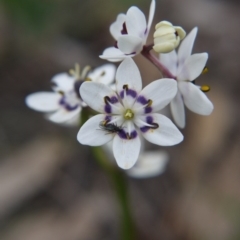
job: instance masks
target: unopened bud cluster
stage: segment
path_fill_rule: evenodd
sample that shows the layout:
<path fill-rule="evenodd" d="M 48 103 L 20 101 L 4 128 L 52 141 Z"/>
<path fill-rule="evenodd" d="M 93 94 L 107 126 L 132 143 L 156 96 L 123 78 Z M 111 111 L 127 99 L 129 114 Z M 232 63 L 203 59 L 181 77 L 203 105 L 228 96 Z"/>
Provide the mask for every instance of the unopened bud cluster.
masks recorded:
<path fill-rule="evenodd" d="M 161 21 L 161 22 L 157 24 L 155 28 L 156 30 L 154 33 L 154 44 L 153 49 L 158 53 L 166 53 L 170 52 L 176 48 L 179 44 L 181 40 L 185 37 L 186 34 L 182 27 L 177 26 L 173 26 L 170 22 L 166 21 Z"/>

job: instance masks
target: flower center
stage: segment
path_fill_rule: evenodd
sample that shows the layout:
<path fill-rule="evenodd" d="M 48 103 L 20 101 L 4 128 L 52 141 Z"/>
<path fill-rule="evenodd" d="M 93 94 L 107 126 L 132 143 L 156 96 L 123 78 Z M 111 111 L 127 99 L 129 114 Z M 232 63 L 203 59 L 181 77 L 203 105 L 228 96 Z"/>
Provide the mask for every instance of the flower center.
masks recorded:
<path fill-rule="evenodd" d="M 132 110 L 131 109 L 127 109 L 124 114 L 124 117 L 126 120 L 130 120 L 134 118 L 134 114 Z"/>

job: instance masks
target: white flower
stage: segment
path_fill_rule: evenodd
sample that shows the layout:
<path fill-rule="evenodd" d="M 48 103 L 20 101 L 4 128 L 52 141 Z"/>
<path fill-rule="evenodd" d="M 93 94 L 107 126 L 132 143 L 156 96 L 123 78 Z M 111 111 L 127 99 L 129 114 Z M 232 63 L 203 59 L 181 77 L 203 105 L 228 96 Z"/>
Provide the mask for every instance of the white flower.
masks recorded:
<path fill-rule="evenodd" d="M 182 40 L 185 36 L 186 34 L 185 32 L 181 27 L 177 26 L 173 26 L 170 22 L 166 21 L 161 21 L 161 22 L 157 24 L 155 28 L 156 30 L 154 33 L 154 44 L 153 48 L 155 52 L 160 53 L 168 53 L 175 49 L 179 44 L 181 39 Z"/>
<path fill-rule="evenodd" d="M 169 158 L 168 154 L 164 151 L 156 150 L 154 151 L 145 151 L 139 155 L 139 158 L 137 162 L 134 166 L 134 167 L 128 170 L 127 169 L 127 174 L 132 177 L 137 178 L 148 178 L 157 176 L 161 174 L 165 171 Z"/>
<path fill-rule="evenodd" d="M 175 80 L 167 79 L 156 80 L 147 86 L 142 90 L 142 82 L 139 70 L 134 62 L 131 58 L 126 58 L 120 65 L 116 74 L 116 93 L 109 87 L 100 83 L 88 82 L 84 82 L 80 89 L 80 93 L 84 101 L 92 108 L 101 113 L 89 119 L 81 128 L 77 136 L 78 141 L 82 144 L 93 146 L 100 146 L 112 140 L 113 140 L 113 153 L 118 165 L 124 169 L 128 169 L 132 167 L 138 159 L 141 143 L 139 134 L 142 134 L 144 138 L 150 142 L 158 145 L 167 146 L 175 145 L 183 140 L 183 136 L 172 122 L 166 117 L 156 112 L 166 106 L 173 98 L 177 91 L 177 84 Z"/>
<path fill-rule="evenodd" d="M 208 57 L 208 53 L 191 54 L 194 42 L 197 32 L 197 26 L 185 37 L 180 46 L 177 54 L 175 50 L 167 54 L 160 54 L 160 61 L 176 78 L 178 85 L 178 92 L 174 99 L 172 100 L 170 105 L 172 114 L 175 121 L 177 125 L 181 128 L 185 128 L 185 116 L 184 103 L 188 109 L 198 114 L 203 115 L 209 115 L 213 110 L 213 105 L 211 102 L 203 92 L 200 86 L 195 85 L 194 81 L 202 72 L 206 64 Z"/>
<path fill-rule="evenodd" d="M 61 73 L 54 76 L 51 81 L 55 84 L 52 88 L 54 92 L 41 92 L 33 93 L 27 96 L 25 101 L 26 101 L 27 106 L 37 111 L 43 112 L 47 113 L 46 116 L 50 121 L 57 123 L 63 123 L 69 125 L 76 125 L 79 121 L 80 114 L 82 107 L 86 105 L 80 97 L 79 92 L 79 88 L 83 81 L 87 80 L 91 80 L 95 82 L 100 82 L 104 84 L 110 84 L 114 80 L 116 69 L 114 65 L 110 64 L 106 64 L 90 72 L 90 67 L 88 66 L 84 68 L 80 75 L 80 70 L 77 64 L 75 70 L 70 70 L 71 75 L 65 73 Z"/>
<path fill-rule="evenodd" d="M 103 53 L 100 58 L 115 62 L 120 61 L 126 58 L 134 56 L 142 51 L 143 47 L 146 43 L 147 38 L 149 33 L 153 18 L 155 10 L 155 4 L 156 6 L 155 0 L 152 0 L 149 13 L 148 23 L 147 24 L 146 19 L 142 11 L 138 8 L 134 6 L 129 8 L 126 14 L 119 14 L 116 20 L 110 27 L 110 32 L 116 41 L 116 47 L 112 47 L 105 49 Z"/>

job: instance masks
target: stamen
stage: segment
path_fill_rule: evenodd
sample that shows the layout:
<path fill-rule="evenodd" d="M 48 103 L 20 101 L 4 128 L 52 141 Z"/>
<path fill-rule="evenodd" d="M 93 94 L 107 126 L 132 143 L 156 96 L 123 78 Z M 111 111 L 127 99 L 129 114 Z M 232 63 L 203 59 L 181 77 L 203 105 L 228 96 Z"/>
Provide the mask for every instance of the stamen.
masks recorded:
<path fill-rule="evenodd" d="M 155 129 L 159 128 L 159 125 L 156 123 L 152 123 L 151 125 L 154 125 L 150 128 Z"/>
<path fill-rule="evenodd" d="M 150 99 L 149 99 L 147 104 L 146 107 L 150 107 L 152 105 L 153 101 Z"/>
<path fill-rule="evenodd" d="M 208 85 L 205 85 L 201 86 L 200 90 L 201 88 L 201 91 L 206 92 L 210 91 L 210 87 Z"/>
<path fill-rule="evenodd" d="M 92 68 L 88 65 L 87 67 L 86 65 L 82 71 L 81 76 L 80 76 L 83 81 L 87 76 L 87 75 L 91 69 Z"/>
<path fill-rule="evenodd" d="M 128 91 L 128 85 L 126 84 L 127 85 L 123 85 L 123 89 L 127 91 Z"/>
<path fill-rule="evenodd" d="M 127 138 L 128 140 L 131 139 L 131 135 L 128 133 L 126 133 Z"/>
<path fill-rule="evenodd" d="M 111 101 L 110 97 L 106 96 L 105 95 L 104 100 L 105 104 L 108 104 L 110 101 L 111 103 Z"/>
<path fill-rule="evenodd" d="M 124 117 L 126 120 L 130 120 L 134 118 L 134 114 L 131 109 L 127 109 L 125 112 Z"/>
<path fill-rule="evenodd" d="M 62 91 L 58 91 L 58 93 L 62 95 L 63 96 L 64 96 L 64 92 Z"/>
<path fill-rule="evenodd" d="M 100 76 L 105 76 L 106 73 L 107 72 L 103 71 Z"/>
<path fill-rule="evenodd" d="M 208 71 L 209 71 L 207 67 L 204 67 L 203 72 L 202 70 L 202 74 L 208 73 Z"/>
<path fill-rule="evenodd" d="M 77 80 L 81 79 L 80 72 L 80 65 L 77 63 L 75 63 L 75 68 L 74 69 L 70 69 L 69 72 L 69 74 L 76 78 L 76 80 Z"/>

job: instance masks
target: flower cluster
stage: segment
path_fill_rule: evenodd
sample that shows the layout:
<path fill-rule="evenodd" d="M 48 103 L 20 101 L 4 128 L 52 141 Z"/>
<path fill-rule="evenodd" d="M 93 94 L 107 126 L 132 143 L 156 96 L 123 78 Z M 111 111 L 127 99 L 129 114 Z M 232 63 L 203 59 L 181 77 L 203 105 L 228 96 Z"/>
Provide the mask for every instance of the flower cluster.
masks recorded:
<path fill-rule="evenodd" d="M 47 113 L 46 116 L 50 121 L 57 123 L 69 125 L 74 125 L 78 124 L 80 120 L 80 116 L 82 108 L 86 106 L 79 93 L 79 88 L 84 81 L 91 81 L 105 84 L 109 85 L 113 82 L 116 70 L 115 66 L 111 64 L 106 64 L 93 70 L 87 65 L 80 73 L 80 68 L 78 64 L 76 64 L 75 69 L 71 69 L 68 73 L 61 73 L 54 76 L 51 81 L 54 85 L 52 88 L 53 92 L 39 92 L 30 94 L 26 98 L 26 102 L 27 106 L 37 111 L 43 112 Z"/>
<path fill-rule="evenodd" d="M 82 107 L 87 106 L 99 113 L 89 118 L 81 127 L 77 135 L 77 140 L 82 144 L 92 146 L 101 146 L 111 141 L 114 157 L 119 167 L 128 170 L 130 175 L 141 176 L 155 175 L 163 171 L 166 161 L 151 154 L 152 161 L 140 161 L 135 165 L 139 157 L 142 143 L 142 138 L 154 144 L 162 146 L 170 146 L 180 143 L 183 139 L 183 135 L 169 118 L 158 112 L 169 104 L 171 109 L 173 119 L 179 128 L 185 128 L 185 113 L 184 104 L 189 110 L 202 115 L 209 115 L 213 110 L 213 105 L 204 93 L 209 90 L 209 86 L 199 86 L 195 84 L 195 80 L 204 71 L 208 57 L 208 53 L 191 54 L 197 31 L 196 26 L 185 38 L 186 34 L 182 27 L 172 25 L 169 21 L 162 21 L 156 25 L 153 37 L 153 44 L 147 45 L 147 41 L 153 20 L 156 2 L 152 0 L 147 21 L 142 11 L 136 7 L 130 7 L 126 14 L 121 13 L 110 27 L 110 32 L 115 40 L 114 46 L 104 50 L 100 58 L 113 62 L 121 62 L 117 69 L 111 64 L 106 64 L 93 70 L 89 67 L 84 68 L 81 74 L 78 68 L 70 71 L 70 75 L 65 73 L 54 76 L 52 81 L 55 85 L 52 92 L 42 92 L 29 95 L 26 99 L 27 105 L 36 110 L 48 113 L 47 118 L 54 122 L 61 123 L 78 122 Z M 163 78 L 159 78 L 143 88 L 141 76 L 138 68 L 132 57 L 140 53 L 159 69 Z M 174 50 L 179 46 L 178 53 Z M 154 50 L 155 54 L 150 53 Z"/>

